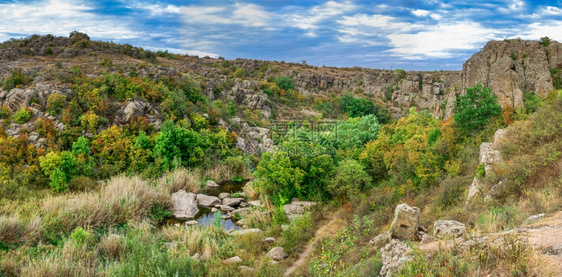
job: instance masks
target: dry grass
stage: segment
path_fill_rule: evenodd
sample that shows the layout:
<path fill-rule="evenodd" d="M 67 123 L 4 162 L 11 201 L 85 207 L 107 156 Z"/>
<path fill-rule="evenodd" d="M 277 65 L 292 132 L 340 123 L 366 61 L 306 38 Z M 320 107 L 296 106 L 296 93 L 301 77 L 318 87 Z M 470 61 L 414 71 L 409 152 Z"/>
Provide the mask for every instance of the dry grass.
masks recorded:
<path fill-rule="evenodd" d="M 149 214 L 152 207 L 157 206 L 166 208 L 170 206 L 170 202 L 169 195 L 156 191 L 147 184 L 147 182 L 138 177 L 128 177 L 118 176 L 110 180 L 106 185 L 101 188 L 99 192 L 85 193 L 53 197 L 45 200 L 43 211 L 44 215 L 50 219 L 53 219 L 61 229 L 60 231 L 69 231 L 79 226 L 88 226 L 94 228 L 102 226 L 110 226 L 131 220 L 140 219 Z M 53 220 L 48 221 L 53 224 Z"/>
<path fill-rule="evenodd" d="M 41 228 L 41 222 L 40 218 L 35 218 L 26 224 L 26 223 L 17 216 L 8 217 L 0 216 L 0 241 L 7 243 L 25 243 L 30 244 L 36 242 L 39 237 Z"/>
<path fill-rule="evenodd" d="M 99 255 L 111 261 L 118 260 L 121 255 L 126 249 L 124 239 L 120 236 L 116 234 L 108 234 L 107 236 L 103 237 L 98 245 L 98 251 Z"/>
<path fill-rule="evenodd" d="M 184 226 L 169 226 L 162 229 L 163 237 L 170 241 L 176 242 L 178 247 L 178 251 L 186 251 L 188 255 L 193 255 L 198 252 L 203 260 L 207 260 L 220 254 L 221 247 L 228 243 L 230 237 L 223 229 L 212 226 L 203 227 L 201 226 L 192 226 L 187 228 Z"/>
<path fill-rule="evenodd" d="M 169 172 L 164 176 L 159 179 L 158 184 L 161 188 L 165 188 L 171 193 L 173 193 L 183 189 L 188 192 L 196 193 L 200 191 L 202 182 L 202 178 L 200 172 L 189 169 L 181 168 L 170 172 Z"/>

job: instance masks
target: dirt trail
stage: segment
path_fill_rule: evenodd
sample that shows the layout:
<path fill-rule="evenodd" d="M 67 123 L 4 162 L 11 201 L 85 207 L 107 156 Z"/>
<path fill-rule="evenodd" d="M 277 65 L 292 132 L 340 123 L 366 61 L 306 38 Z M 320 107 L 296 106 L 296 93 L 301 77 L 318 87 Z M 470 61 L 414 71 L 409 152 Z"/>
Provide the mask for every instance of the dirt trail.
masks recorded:
<path fill-rule="evenodd" d="M 346 223 L 344 221 L 332 214 L 328 218 L 328 222 L 317 230 L 314 235 L 314 239 L 306 245 L 305 250 L 300 254 L 299 259 L 295 261 L 291 267 L 287 269 L 283 275 L 285 277 L 289 276 L 304 263 L 307 257 L 311 254 L 314 249 L 314 244 L 320 239 L 335 233 L 334 230 L 340 228 Z"/>

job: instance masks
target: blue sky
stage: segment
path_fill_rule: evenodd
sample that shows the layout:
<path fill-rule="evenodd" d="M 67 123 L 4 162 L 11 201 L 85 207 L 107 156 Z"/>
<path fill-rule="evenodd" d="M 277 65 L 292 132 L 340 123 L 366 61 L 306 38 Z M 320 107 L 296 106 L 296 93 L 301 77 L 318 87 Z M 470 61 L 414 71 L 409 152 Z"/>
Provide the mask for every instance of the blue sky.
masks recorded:
<path fill-rule="evenodd" d="M 343 66 L 359 66 L 373 68 L 417 70 L 461 69 L 463 62 L 485 45 L 487 41 L 508 38 L 538 39 L 545 36 L 562 42 L 562 1 L 540 1 L 508 0 L 488 1 L 472 0 L 450 1 L 421 0 L 367 1 L 338 0 L 330 1 L 285 1 L 275 0 L 253 1 L 182 1 L 178 0 L 158 1 L 118 1 L 46 0 L 20 1 L 0 0 L 0 40 L 24 37 L 34 34 L 50 34 L 66 36 L 73 30 L 88 33 L 92 39 L 125 43 L 154 50 L 167 50 L 181 54 L 220 56 L 230 59 L 241 57 L 258 59 L 297 62 L 306 61 L 310 65 Z"/>

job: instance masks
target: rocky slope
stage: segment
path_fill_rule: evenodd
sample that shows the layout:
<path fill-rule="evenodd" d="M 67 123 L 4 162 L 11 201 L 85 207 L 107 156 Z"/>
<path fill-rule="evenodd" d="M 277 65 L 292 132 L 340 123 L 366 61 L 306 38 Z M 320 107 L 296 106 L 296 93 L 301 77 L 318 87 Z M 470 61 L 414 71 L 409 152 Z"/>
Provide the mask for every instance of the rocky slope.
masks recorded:
<path fill-rule="evenodd" d="M 34 77 L 29 84 L 6 90 L 0 90 L 0 106 L 6 106 L 12 113 L 25 106 L 31 106 L 39 117 L 43 114 L 47 97 L 53 93 L 72 95 L 69 84 L 63 81 L 75 66 L 80 66 L 87 77 L 101 76 L 102 72 L 121 72 L 127 76 L 135 65 L 138 76 L 158 81 L 164 76 L 171 78 L 195 80 L 204 94 L 211 100 L 228 99 L 251 110 L 259 110 L 263 119 L 278 119 L 300 117 L 320 114 L 315 110 L 290 107 L 282 103 L 274 103 L 260 87 L 260 82 L 270 77 L 287 76 L 293 80 L 297 92 L 302 96 L 314 99 L 349 92 L 386 105 L 394 117 L 399 117 L 411 106 L 429 109 L 437 118 L 448 118 L 453 114 L 456 97 L 469 87 L 479 83 L 492 88 L 502 106 L 518 106 L 523 104 L 523 92 L 533 92 L 544 97 L 553 89 L 553 79 L 549 70 L 562 67 L 562 46 L 554 40 L 547 45 L 534 41 L 510 40 L 489 42 L 482 50 L 471 57 L 463 66 L 462 71 L 409 72 L 372 69 L 315 67 L 303 64 L 238 59 L 231 61 L 190 56 L 177 56 L 165 54 L 158 57 L 152 52 L 127 45 L 90 41 L 87 35 L 73 32 L 69 38 L 48 36 L 35 36 L 22 40 L 14 40 L 3 43 L 0 48 L 0 79 L 5 80 L 17 69 L 21 69 L 23 74 Z M 112 109 L 116 110 L 115 116 L 109 119 L 112 124 L 126 124 L 132 116 L 149 115 L 148 121 L 158 128 L 162 120 L 159 106 L 140 99 L 112 103 Z M 244 69 L 245 76 L 238 78 L 233 77 L 235 69 Z M 14 126 L 10 134 L 17 135 L 19 126 Z M 53 117 L 58 128 L 64 128 Z M 329 118 L 333 115 L 323 114 Z M 33 126 L 25 126 L 27 130 Z"/>

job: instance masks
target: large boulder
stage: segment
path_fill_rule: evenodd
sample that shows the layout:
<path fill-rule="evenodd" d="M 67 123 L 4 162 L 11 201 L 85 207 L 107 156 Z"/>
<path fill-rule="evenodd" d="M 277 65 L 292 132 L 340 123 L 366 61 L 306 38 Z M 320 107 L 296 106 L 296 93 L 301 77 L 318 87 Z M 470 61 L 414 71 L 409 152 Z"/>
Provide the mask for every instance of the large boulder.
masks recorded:
<path fill-rule="evenodd" d="M 466 226 L 462 223 L 457 221 L 451 220 L 438 220 L 434 222 L 433 234 L 435 238 L 459 238 L 463 236 L 466 232 Z"/>
<path fill-rule="evenodd" d="M 230 198 L 228 197 L 223 199 L 223 205 L 232 206 L 230 207 L 235 207 L 239 205 L 244 199 L 242 198 Z"/>
<path fill-rule="evenodd" d="M 282 247 L 276 247 L 272 249 L 266 254 L 266 256 L 271 258 L 276 261 L 280 261 L 287 257 L 288 255 L 284 250 L 284 248 Z"/>
<path fill-rule="evenodd" d="M 289 219 L 293 219 L 305 213 L 305 210 L 303 206 L 294 204 L 285 204 L 283 208 L 285 213 Z"/>
<path fill-rule="evenodd" d="M 389 231 L 392 238 L 402 240 L 418 240 L 419 238 L 418 234 L 420 209 L 416 207 L 411 207 L 406 204 L 401 204 L 396 206 L 395 212 L 394 219 L 391 226 Z"/>
<path fill-rule="evenodd" d="M 393 239 L 381 249 L 381 260 L 383 265 L 379 274 L 379 276 L 390 277 L 399 270 L 409 261 L 413 258 L 411 254 L 412 249 L 408 245 L 401 241 Z"/>
<path fill-rule="evenodd" d="M 217 205 L 221 204 L 221 200 L 218 197 L 205 195 L 203 194 L 197 194 L 197 202 L 199 206 L 202 206 L 207 208 L 211 208 Z"/>
<path fill-rule="evenodd" d="M 193 219 L 199 210 L 197 206 L 196 195 L 192 193 L 188 193 L 184 190 L 179 190 L 181 191 L 176 192 L 171 195 L 172 203 L 173 203 L 172 210 L 174 217 L 181 219 Z"/>
<path fill-rule="evenodd" d="M 242 260 L 239 256 L 235 256 L 230 258 L 229 258 L 223 261 L 223 264 L 231 264 L 238 263 L 242 262 Z"/>

